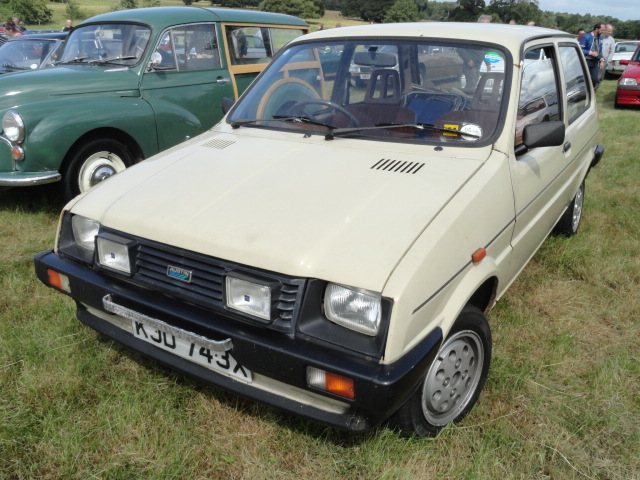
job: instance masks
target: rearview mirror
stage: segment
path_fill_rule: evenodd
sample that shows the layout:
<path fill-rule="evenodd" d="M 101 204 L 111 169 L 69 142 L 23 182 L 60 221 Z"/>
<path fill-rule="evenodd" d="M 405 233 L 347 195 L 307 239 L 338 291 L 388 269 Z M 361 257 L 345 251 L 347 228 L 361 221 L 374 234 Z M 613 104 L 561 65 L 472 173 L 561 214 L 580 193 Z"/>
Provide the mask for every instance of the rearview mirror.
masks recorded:
<path fill-rule="evenodd" d="M 395 66 L 396 62 L 396 58 L 395 55 L 388 53 L 380 53 L 376 51 L 368 51 L 364 52 L 356 52 L 354 56 L 354 63 L 358 65 L 382 68 L 387 68 Z"/>
<path fill-rule="evenodd" d="M 565 127 L 564 122 L 558 121 L 550 121 L 532 124 L 525 127 L 523 133 L 523 143 L 526 147 L 530 148 L 554 146 L 558 146 L 563 144 L 565 137 Z"/>

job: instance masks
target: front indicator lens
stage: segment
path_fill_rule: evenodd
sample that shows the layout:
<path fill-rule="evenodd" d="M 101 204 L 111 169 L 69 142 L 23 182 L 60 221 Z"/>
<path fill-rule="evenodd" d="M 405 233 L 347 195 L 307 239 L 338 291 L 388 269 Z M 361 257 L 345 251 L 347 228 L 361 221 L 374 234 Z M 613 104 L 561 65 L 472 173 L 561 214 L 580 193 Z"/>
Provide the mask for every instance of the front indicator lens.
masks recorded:
<path fill-rule="evenodd" d="M 226 303 L 229 308 L 257 317 L 264 320 L 271 320 L 271 288 L 268 286 L 248 281 L 236 277 L 226 276 Z"/>
<path fill-rule="evenodd" d="M 21 143 L 25 137 L 25 132 L 24 123 L 20 115 L 16 112 L 12 110 L 8 110 L 5 114 L 2 120 L 2 128 L 7 138 L 12 142 Z"/>
<path fill-rule="evenodd" d="M 381 295 L 377 293 L 366 290 L 354 288 L 336 284 L 329 284 L 325 292 L 324 301 L 325 314 L 328 319 L 333 322 L 344 327 L 366 335 L 373 336 L 377 335 L 379 331 L 381 320 Z"/>
<path fill-rule="evenodd" d="M 307 384 L 311 387 L 325 391 L 349 399 L 355 399 L 355 394 L 354 381 L 346 377 L 329 372 L 313 367 L 307 367 Z"/>
<path fill-rule="evenodd" d="M 132 240 L 112 234 L 104 233 L 97 236 L 97 262 L 103 267 L 123 273 L 131 275 L 133 269 L 131 260 L 133 255 L 130 253 L 135 246 L 135 244 Z"/>

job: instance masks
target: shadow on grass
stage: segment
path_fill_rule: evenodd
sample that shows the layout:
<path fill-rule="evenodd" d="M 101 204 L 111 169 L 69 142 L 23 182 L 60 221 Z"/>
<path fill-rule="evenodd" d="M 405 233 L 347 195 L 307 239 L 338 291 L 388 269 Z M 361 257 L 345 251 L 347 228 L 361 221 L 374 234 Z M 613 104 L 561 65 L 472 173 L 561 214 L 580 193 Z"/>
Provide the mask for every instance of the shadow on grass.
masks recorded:
<path fill-rule="evenodd" d="M 263 421 L 276 423 L 280 426 L 303 436 L 319 439 L 341 448 L 354 448 L 364 443 L 375 434 L 376 429 L 366 433 L 355 433 L 341 430 L 328 426 L 316 423 L 240 395 L 216 386 L 210 385 L 156 361 L 136 351 L 132 350 L 105 336 L 98 334 L 98 341 L 114 349 L 121 355 L 153 372 L 169 377 L 178 385 L 212 397 L 227 407 L 247 416 Z"/>
<path fill-rule="evenodd" d="M 63 198 L 62 192 L 59 184 L 54 183 L 52 184 L 30 187 L 4 188 L 0 188 L 0 210 L 5 211 L 19 211 L 31 213 L 47 213 L 58 214 L 66 203 Z"/>

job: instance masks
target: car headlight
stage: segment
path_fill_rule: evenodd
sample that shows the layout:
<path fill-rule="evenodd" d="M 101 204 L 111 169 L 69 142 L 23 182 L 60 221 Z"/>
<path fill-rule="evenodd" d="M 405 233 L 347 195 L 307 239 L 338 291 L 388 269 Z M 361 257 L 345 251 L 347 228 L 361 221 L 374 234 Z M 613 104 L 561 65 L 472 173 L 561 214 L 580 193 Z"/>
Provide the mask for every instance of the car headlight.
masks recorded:
<path fill-rule="evenodd" d="M 2 120 L 2 128 L 5 135 L 11 142 L 22 143 L 25 137 L 25 131 L 23 119 L 18 113 L 12 110 L 8 110 L 5 114 Z"/>
<path fill-rule="evenodd" d="M 101 267 L 129 275 L 133 273 L 132 259 L 136 257 L 132 252 L 136 244 L 133 240 L 109 233 L 101 233 L 96 237 L 97 253 L 97 262 Z"/>
<path fill-rule="evenodd" d="M 331 283 L 327 286 L 324 297 L 324 309 L 326 317 L 331 321 L 344 327 L 366 335 L 373 336 L 377 335 L 381 324 L 381 295 L 375 292 Z"/>
<path fill-rule="evenodd" d="M 270 322 L 273 318 L 276 308 L 274 303 L 279 297 L 280 286 L 279 282 L 259 279 L 242 274 L 238 272 L 230 272 L 225 279 L 225 298 L 227 307 L 258 319 L 264 322 Z"/>
<path fill-rule="evenodd" d="M 99 234 L 100 225 L 98 222 L 79 215 L 73 215 L 67 211 L 63 216 L 58 241 L 58 251 L 62 253 L 88 263 L 92 263 L 95 249 L 95 237 Z"/>
<path fill-rule="evenodd" d="M 634 78 L 627 77 L 625 78 L 621 78 L 619 82 L 619 85 L 626 86 L 637 86 L 638 84 L 636 79 Z"/>

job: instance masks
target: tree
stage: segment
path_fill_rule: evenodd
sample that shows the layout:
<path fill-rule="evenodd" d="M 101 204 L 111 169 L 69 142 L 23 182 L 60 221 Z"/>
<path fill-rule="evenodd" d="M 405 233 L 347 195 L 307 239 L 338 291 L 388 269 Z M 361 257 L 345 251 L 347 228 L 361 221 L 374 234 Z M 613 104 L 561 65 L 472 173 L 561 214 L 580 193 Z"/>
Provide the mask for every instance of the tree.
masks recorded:
<path fill-rule="evenodd" d="M 458 6 L 451 12 L 449 20 L 453 21 L 470 22 L 475 22 L 485 9 L 485 0 L 458 0 Z"/>
<path fill-rule="evenodd" d="M 77 20 L 84 19 L 90 16 L 86 12 L 81 9 L 79 5 L 78 0 L 68 0 L 65 10 L 66 16 L 68 19 Z"/>
<path fill-rule="evenodd" d="M 47 6 L 47 0 L 10 0 L 7 2 L 1 2 L 6 4 L 6 10 L 12 13 L 9 15 L 17 17 L 26 24 L 32 24 L 30 25 L 45 23 L 49 22 L 52 19 L 53 13 Z"/>
<path fill-rule="evenodd" d="M 382 23 L 384 20 L 387 13 L 394 4 L 395 0 L 347 0 L 341 12 L 343 16 L 357 17 L 367 21 L 373 21 L 377 23 Z"/>
<path fill-rule="evenodd" d="M 312 0 L 265 0 L 258 5 L 260 10 L 264 11 L 287 14 L 299 17 L 312 19 L 313 18 L 321 18 Z"/>
<path fill-rule="evenodd" d="M 542 23 L 544 16 L 538 5 L 538 0 L 492 0 L 487 10 L 490 14 L 497 15 L 503 23 L 507 23 L 513 19 L 519 24 L 526 24 L 531 21 L 535 21 L 537 25 Z"/>
<path fill-rule="evenodd" d="M 417 6 L 414 0 L 397 0 L 388 11 L 384 19 L 385 23 L 414 22 L 420 20 L 420 14 Z"/>

